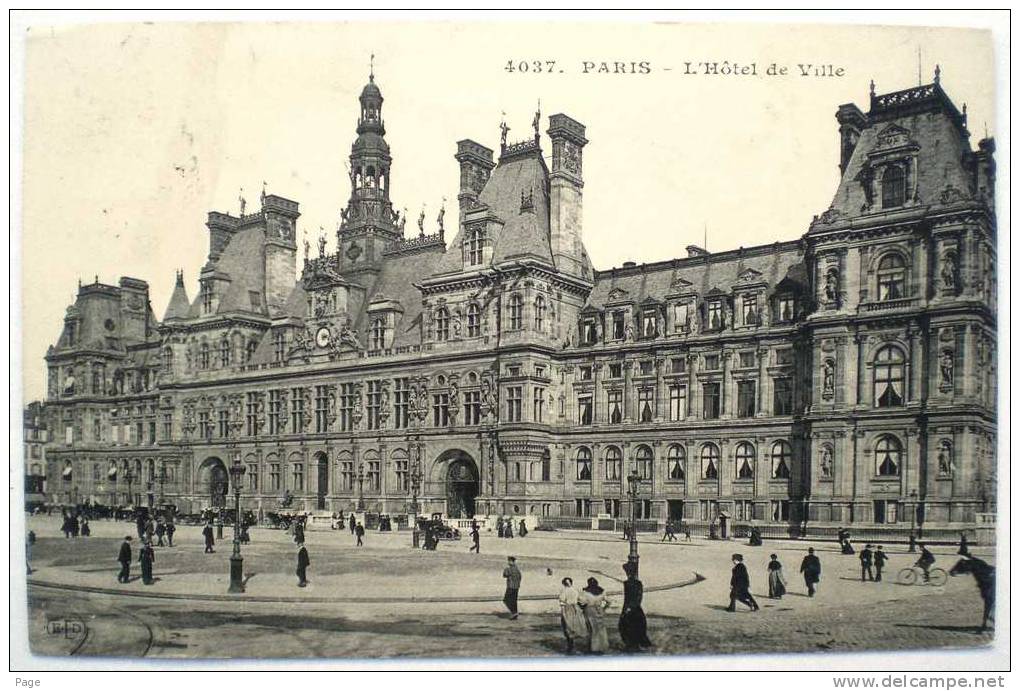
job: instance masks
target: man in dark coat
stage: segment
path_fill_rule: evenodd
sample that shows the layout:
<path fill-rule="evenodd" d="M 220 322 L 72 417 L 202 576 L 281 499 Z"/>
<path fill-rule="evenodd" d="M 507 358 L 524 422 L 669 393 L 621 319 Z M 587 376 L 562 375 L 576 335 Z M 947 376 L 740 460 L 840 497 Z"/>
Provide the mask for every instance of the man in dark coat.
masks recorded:
<path fill-rule="evenodd" d="M 472 529 L 470 534 L 472 541 L 472 546 L 469 548 L 469 552 L 473 551 L 474 552 L 480 554 L 480 532 L 477 523 L 472 523 Z"/>
<path fill-rule="evenodd" d="M 349 528 L 352 535 L 356 533 L 356 519 L 353 510 L 350 515 Z"/>
<path fill-rule="evenodd" d="M 503 570 L 503 576 L 506 581 L 506 588 L 503 602 L 511 614 L 511 619 L 518 619 L 518 598 L 522 575 L 516 564 L 516 558 L 509 555 L 507 567 Z"/>
<path fill-rule="evenodd" d="M 205 553 L 214 553 L 214 539 L 212 522 L 211 520 L 207 522 L 202 532 L 205 542 Z"/>
<path fill-rule="evenodd" d="M 155 528 L 155 534 L 157 538 L 157 546 L 164 546 L 164 537 L 166 530 L 166 525 L 161 517 L 157 522 Z"/>
<path fill-rule="evenodd" d="M 519 526 L 519 531 L 518 533 L 520 537 L 527 537 L 528 531 L 525 520 L 521 519 Z"/>
<path fill-rule="evenodd" d="M 815 593 L 815 585 L 820 581 L 821 567 L 820 560 L 814 553 L 814 548 L 808 548 L 808 553 L 801 562 L 800 572 L 803 574 L 809 597 L 813 597 Z"/>
<path fill-rule="evenodd" d="M 872 555 L 871 544 L 866 544 L 865 548 L 860 553 L 859 558 L 861 565 L 861 581 L 869 580 L 874 581 L 874 576 L 872 570 Z"/>
<path fill-rule="evenodd" d="M 882 573 L 884 565 L 887 560 L 887 555 L 883 552 L 883 548 L 880 544 L 877 548 L 873 556 L 875 568 L 875 581 L 878 582 L 882 581 Z"/>
<path fill-rule="evenodd" d="M 357 546 L 363 546 L 363 537 L 365 534 L 365 530 L 362 524 L 358 523 L 355 528 L 355 532 L 357 539 Z"/>
<path fill-rule="evenodd" d="M 753 611 L 758 611 L 760 608 L 750 592 L 750 581 L 748 572 L 746 567 L 743 563 L 743 557 L 739 554 L 733 554 L 732 559 L 734 566 L 732 570 L 731 581 L 730 601 L 729 605 L 725 610 L 729 612 L 735 612 L 735 604 L 738 601 L 748 606 Z"/>
<path fill-rule="evenodd" d="M 307 550 L 303 542 L 298 542 L 298 549 L 297 566 L 296 573 L 299 579 L 298 586 L 304 588 L 307 584 L 306 572 L 307 568 L 310 564 L 310 561 Z"/>
<path fill-rule="evenodd" d="M 173 537 L 175 530 L 175 525 L 172 518 L 167 520 L 166 527 L 166 535 L 169 547 L 173 547 Z"/>
<path fill-rule="evenodd" d="M 304 542 L 304 526 L 303 521 L 299 519 L 295 524 L 294 531 L 294 539 L 296 543 L 300 544 Z"/>
<path fill-rule="evenodd" d="M 140 562 L 143 581 L 144 585 L 150 585 L 154 582 L 152 570 L 154 561 L 154 550 L 151 541 L 147 541 L 142 547 L 140 551 Z"/>
<path fill-rule="evenodd" d="M 121 569 L 118 578 L 118 582 L 123 583 L 128 583 L 130 578 L 130 567 L 132 555 L 130 546 L 131 536 L 125 536 L 124 540 L 120 548 L 118 559 L 121 565 Z"/>

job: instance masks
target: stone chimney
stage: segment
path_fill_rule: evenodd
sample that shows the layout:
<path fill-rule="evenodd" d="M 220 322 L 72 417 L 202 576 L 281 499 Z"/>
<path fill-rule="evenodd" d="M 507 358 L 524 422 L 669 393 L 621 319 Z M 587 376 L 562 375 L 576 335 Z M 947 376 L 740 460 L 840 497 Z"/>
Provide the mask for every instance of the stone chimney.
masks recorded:
<path fill-rule="evenodd" d="M 855 104 L 845 104 L 840 106 L 835 116 L 839 124 L 840 142 L 840 157 L 839 166 L 841 174 L 845 173 L 846 168 L 853 153 L 862 131 L 867 125 L 867 120 L 865 116 Z"/>
<path fill-rule="evenodd" d="M 556 269 L 578 277 L 583 276 L 582 215 L 582 190 L 583 186 L 582 167 L 583 147 L 589 142 L 585 137 L 585 125 L 563 114 L 550 115 L 547 133 L 552 143 L 552 163 L 549 198 L 550 214 L 550 242 Z"/>
<path fill-rule="evenodd" d="M 495 165 L 493 161 L 493 150 L 469 139 L 457 141 L 457 152 L 455 158 L 460 165 L 460 190 L 458 195 L 459 209 L 459 224 L 463 223 L 465 213 L 477 203 L 478 196 L 486 184 Z"/>

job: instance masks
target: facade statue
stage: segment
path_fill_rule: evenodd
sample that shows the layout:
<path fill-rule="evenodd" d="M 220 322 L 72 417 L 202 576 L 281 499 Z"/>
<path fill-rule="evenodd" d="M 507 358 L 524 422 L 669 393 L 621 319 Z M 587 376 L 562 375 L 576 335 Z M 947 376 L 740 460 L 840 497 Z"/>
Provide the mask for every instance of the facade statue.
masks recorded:
<path fill-rule="evenodd" d="M 951 253 L 944 256 L 942 261 L 941 276 L 943 288 L 950 291 L 956 291 L 957 279 L 956 277 L 957 271 L 955 256 Z"/>
<path fill-rule="evenodd" d="M 954 372 L 955 363 L 953 353 L 948 350 L 944 350 L 940 356 L 940 388 L 944 391 L 951 390 L 953 386 Z"/>
<path fill-rule="evenodd" d="M 939 475 L 952 475 L 953 470 L 952 449 L 951 441 L 944 439 L 940 443 L 937 459 Z"/>
<path fill-rule="evenodd" d="M 437 218 L 437 222 L 439 230 L 442 233 L 444 229 L 445 204 L 440 210 Z"/>
<path fill-rule="evenodd" d="M 507 136 L 510 129 L 504 120 L 500 125 L 501 137 L 501 148 L 505 148 L 507 145 Z"/>
<path fill-rule="evenodd" d="M 830 358 L 823 363 L 823 396 L 830 399 L 834 394 L 834 376 L 835 364 Z"/>
<path fill-rule="evenodd" d="M 832 468 L 833 458 L 832 449 L 826 445 L 822 447 L 821 454 L 820 467 L 821 477 L 828 478 L 832 476 Z"/>
<path fill-rule="evenodd" d="M 834 303 L 838 300 L 838 288 L 839 276 L 837 268 L 832 268 L 827 271 L 825 280 L 824 291 L 824 295 L 827 302 Z"/>
<path fill-rule="evenodd" d="M 421 235 L 424 235 L 424 230 L 425 214 L 424 207 L 420 213 L 418 220 L 418 224 L 419 230 Z"/>

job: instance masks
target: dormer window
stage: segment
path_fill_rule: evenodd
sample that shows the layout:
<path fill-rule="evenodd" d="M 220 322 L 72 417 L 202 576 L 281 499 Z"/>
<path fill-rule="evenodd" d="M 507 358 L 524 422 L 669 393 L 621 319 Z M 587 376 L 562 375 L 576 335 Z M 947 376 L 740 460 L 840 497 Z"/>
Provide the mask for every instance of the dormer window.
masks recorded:
<path fill-rule="evenodd" d="M 883 208 L 889 208 L 901 206 L 906 202 L 906 175 L 903 165 L 888 165 L 882 175 L 882 204 Z"/>
<path fill-rule="evenodd" d="M 478 337 L 480 334 L 480 309 L 478 305 L 474 304 L 470 304 L 467 309 L 467 331 L 468 337 Z"/>
<path fill-rule="evenodd" d="M 202 343 L 200 348 L 199 363 L 199 367 L 202 369 L 208 369 L 210 366 L 210 349 L 207 343 Z"/>
<path fill-rule="evenodd" d="M 613 330 L 613 340 L 623 340 L 625 337 L 625 312 L 617 310 L 613 312 L 612 316 Z"/>
<path fill-rule="evenodd" d="M 906 273 L 904 261 L 898 253 L 890 253 L 881 259 L 878 266 L 878 297 L 880 301 L 895 300 L 903 297 Z"/>
<path fill-rule="evenodd" d="M 386 334 L 386 326 L 384 318 L 377 318 L 373 320 L 371 328 L 371 341 L 373 350 L 381 350 L 385 348 Z"/>
<path fill-rule="evenodd" d="M 254 340 L 249 341 L 246 347 L 246 362 L 250 362 L 254 355 L 258 345 L 257 341 L 253 339 Z"/>
<path fill-rule="evenodd" d="M 645 338 L 655 338 L 657 334 L 656 314 L 650 310 L 642 313 L 642 336 Z"/>
<path fill-rule="evenodd" d="M 723 315 L 722 302 L 717 300 L 709 303 L 708 306 L 708 314 L 707 325 L 710 330 L 718 330 L 723 328 Z"/>
<path fill-rule="evenodd" d="M 450 315 L 448 310 L 444 307 L 437 310 L 436 323 L 436 339 L 439 341 L 445 341 L 449 340 L 450 334 Z"/>
<path fill-rule="evenodd" d="M 687 331 L 689 320 L 689 306 L 685 303 L 674 303 L 673 308 L 673 329 L 675 333 L 681 333 Z"/>
<path fill-rule="evenodd" d="M 793 296 L 783 295 L 778 298 L 777 303 L 777 317 L 776 321 L 779 323 L 787 323 L 793 321 L 794 317 L 794 309 L 795 305 Z"/>
<path fill-rule="evenodd" d="M 597 327 L 595 318 L 591 317 L 585 319 L 583 324 L 584 330 L 584 345 L 590 345 L 597 342 Z"/>
<path fill-rule="evenodd" d="M 467 242 L 467 263 L 470 265 L 478 265 L 483 263 L 483 253 L 485 241 L 485 233 L 483 228 L 477 228 L 470 231 Z"/>
<path fill-rule="evenodd" d="M 206 281 L 202 283 L 201 289 L 202 309 L 204 314 L 212 313 L 213 308 L 213 296 L 212 285 L 210 281 Z"/>
<path fill-rule="evenodd" d="M 170 346 L 166 346 L 162 352 L 162 366 L 164 371 L 170 373 L 173 368 L 173 351 Z M 100 393 L 99 381 L 93 381 L 93 392 Z"/>
<path fill-rule="evenodd" d="M 742 299 L 743 315 L 743 324 L 746 326 L 755 326 L 759 324 L 759 318 L 758 299 L 756 295 L 744 295 Z"/>

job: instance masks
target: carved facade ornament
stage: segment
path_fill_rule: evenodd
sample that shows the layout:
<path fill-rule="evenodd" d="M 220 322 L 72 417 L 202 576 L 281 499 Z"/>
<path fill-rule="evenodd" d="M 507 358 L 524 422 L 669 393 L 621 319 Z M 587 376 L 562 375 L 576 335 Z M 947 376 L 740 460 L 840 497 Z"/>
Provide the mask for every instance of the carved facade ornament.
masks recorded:
<path fill-rule="evenodd" d="M 944 204 L 948 204 L 956 202 L 965 201 L 969 199 L 968 195 L 956 187 L 951 184 L 947 184 L 945 188 L 941 192 L 939 198 L 940 203 Z"/>
<path fill-rule="evenodd" d="M 627 299 L 629 295 L 628 291 L 618 287 L 617 287 L 610 290 L 608 294 L 607 299 L 609 302 L 613 302 Z"/>
<path fill-rule="evenodd" d="M 819 469 L 821 478 L 826 479 L 830 479 L 833 474 L 833 452 L 832 447 L 825 443 L 821 448 L 819 464 Z"/>
<path fill-rule="evenodd" d="M 942 351 L 939 357 L 940 382 L 939 387 L 941 391 L 945 392 L 952 391 L 953 387 L 955 362 L 954 361 L 954 355 L 951 350 L 947 349 Z"/>
<path fill-rule="evenodd" d="M 822 395 L 824 399 L 833 399 L 835 390 L 834 382 L 835 368 L 835 362 L 832 358 L 824 360 L 822 367 L 822 380 L 823 384 Z"/>
<path fill-rule="evenodd" d="M 958 282 L 958 267 L 957 256 L 955 252 L 949 251 L 942 255 L 940 273 L 941 287 L 945 292 L 955 294 L 957 290 Z"/>
<path fill-rule="evenodd" d="M 939 443 L 937 454 L 937 468 L 939 476 L 948 477 L 953 476 L 954 464 L 952 442 L 948 439 L 942 439 Z"/>

